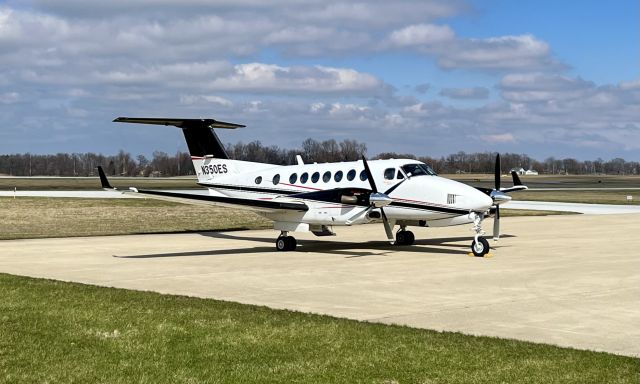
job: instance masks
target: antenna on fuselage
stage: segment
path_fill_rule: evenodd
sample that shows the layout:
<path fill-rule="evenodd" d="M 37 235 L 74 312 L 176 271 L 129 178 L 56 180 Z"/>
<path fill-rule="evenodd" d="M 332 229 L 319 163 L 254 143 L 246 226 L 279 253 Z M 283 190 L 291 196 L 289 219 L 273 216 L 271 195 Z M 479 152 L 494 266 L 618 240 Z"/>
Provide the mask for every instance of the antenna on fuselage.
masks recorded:
<path fill-rule="evenodd" d="M 305 164 L 301 156 L 301 155 L 297 154 L 299 155 L 296 155 L 297 166 L 298 165 L 303 165 Z"/>

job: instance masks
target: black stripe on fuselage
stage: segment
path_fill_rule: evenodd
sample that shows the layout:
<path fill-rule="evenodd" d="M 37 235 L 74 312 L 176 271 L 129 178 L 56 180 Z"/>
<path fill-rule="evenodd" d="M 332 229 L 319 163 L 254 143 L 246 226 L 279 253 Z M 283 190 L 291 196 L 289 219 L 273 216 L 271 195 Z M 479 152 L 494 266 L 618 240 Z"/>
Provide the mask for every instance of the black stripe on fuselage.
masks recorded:
<path fill-rule="evenodd" d="M 272 194 L 289 195 L 303 193 L 300 191 L 294 191 L 281 189 L 263 188 L 229 185 L 201 183 L 197 184 L 211 188 L 239 191 L 255 192 L 259 193 Z M 469 214 L 469 210 L 434 206 L 427 203 L 421 204 L 393 201 L 389 206 L 398 207 L 411 208 L 415 209 L 446 213 L 461 215 L 465 215 Z"/>

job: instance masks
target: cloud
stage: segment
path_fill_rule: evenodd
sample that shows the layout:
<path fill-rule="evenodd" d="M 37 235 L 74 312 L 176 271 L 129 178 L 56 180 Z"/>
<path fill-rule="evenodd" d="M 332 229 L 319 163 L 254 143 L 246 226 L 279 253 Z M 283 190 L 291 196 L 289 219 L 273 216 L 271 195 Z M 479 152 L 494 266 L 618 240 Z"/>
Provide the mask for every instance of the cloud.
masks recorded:
<path fill-rule="evenodd" d="M 426 94 L 426 92 L 430 89 L 431 85 L 428 83 L 423 83 L 416 85 L 414 88 L 415 91 L 421 94 Z"/>
<path fill-rule="evenodd" d="M 471 88 L 443 88 L 439 93 L 439 95 L 453 99 L 487 99 L 489 96 L 489 90 L 485 87 L 473 87 Z"/>
<path fill-rule="evenodd" d="M 445 25 L 421 24 L 411 25 L 398 30 L 393 31 L 389 37 L 389 44 L 394 47 L 420 46 L 423 47 L 434 44 L 440 44 L 452 41 L 455 37 L 454 31 L 449 27 Z"/>
<path fill-rule="evenodd" d="M 560 69 L 564 66 L 553 58 L 548 44 L 532 35 L 521 35 L 517 36 L 505 36 L 482 39 L 459 39 L 456 44 L 441 52 L 438 58 L 438 64 L 446 69 L 461 68 L 487 69 L 494 70 L 526 70 L 547 68 L 548 69 Z"/>
<path fill-rule="evenodd" d="M 501 134 L 487 135 L 483 136 L 482 139 L 490 143 L 515 143 L 516 141 L 515 137 L 510 133 L 504 133 L 506 134 Z"/>

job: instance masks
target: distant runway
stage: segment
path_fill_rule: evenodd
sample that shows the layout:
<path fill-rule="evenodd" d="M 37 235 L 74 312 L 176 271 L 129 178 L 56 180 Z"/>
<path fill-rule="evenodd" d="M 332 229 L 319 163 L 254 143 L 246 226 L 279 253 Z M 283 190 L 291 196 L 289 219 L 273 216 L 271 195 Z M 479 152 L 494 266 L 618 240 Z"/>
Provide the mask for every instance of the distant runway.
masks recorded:
<path fill-rule="evenodd" d="M 415 228 L 416 246 L 393 247 L 384 241 L 384 231 L 381 225 L 336 228 L 337 237 L 317 238 L 310 234 L 296 234 L 299 242 L 298 252 L 276 252 L 274 248 L 275 231 L 249 231 L 0 241 L 0 272 L 123 288 L 211 298 L 383 323 L 517 339 L 640 357 L 640 236 L 640 219 L 632 215 L 570 215 L 541 217 L 504 217 L 502 225 L 505 235 L 496 245 L 490 258 L 468 257 L 471 227 Z M 485 227 L 490 231 L 490 220 Z"/>
<path fill-rule="evenodd" d="M 585 214 L 640 214 L 640 205 L 616 205 L 594 204 L 567 203 L 551 202 L 529 201 L 522 201 L 514 200 L 502 206 L 507 209 L 538 210 L 545 210 L 565 212 L 575 212 Z M 140 198 L 135 196 L 123 194 L 117 191 L 107 191 L 97 190 L 95 191 L 19 191 L 15 192 L 15 197 L 41 197 L 94 198 Z M 177 192 L 205 195 L 209 193 L 204 189 L 188 189 L 184 190 L 171 190 Z M 14 197 L 14 191 L 0 191 L 0 197 Z"/>

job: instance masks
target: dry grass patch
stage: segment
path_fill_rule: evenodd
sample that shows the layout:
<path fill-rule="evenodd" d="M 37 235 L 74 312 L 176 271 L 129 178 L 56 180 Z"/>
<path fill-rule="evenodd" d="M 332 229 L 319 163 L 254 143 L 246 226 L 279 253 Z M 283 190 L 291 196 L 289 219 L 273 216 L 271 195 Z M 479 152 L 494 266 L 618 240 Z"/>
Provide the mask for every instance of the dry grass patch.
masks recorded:
<path fill-rule="evenodd" d="M 68 198 L 0 198 L 0 239 L 59 237 L 151 233 L 240 229 L 256 229 L 273 227 L 271 222 L 249 211 L 237 210 L 219 207 L 181 204 L 149 199 L 90 199 Z"/>

